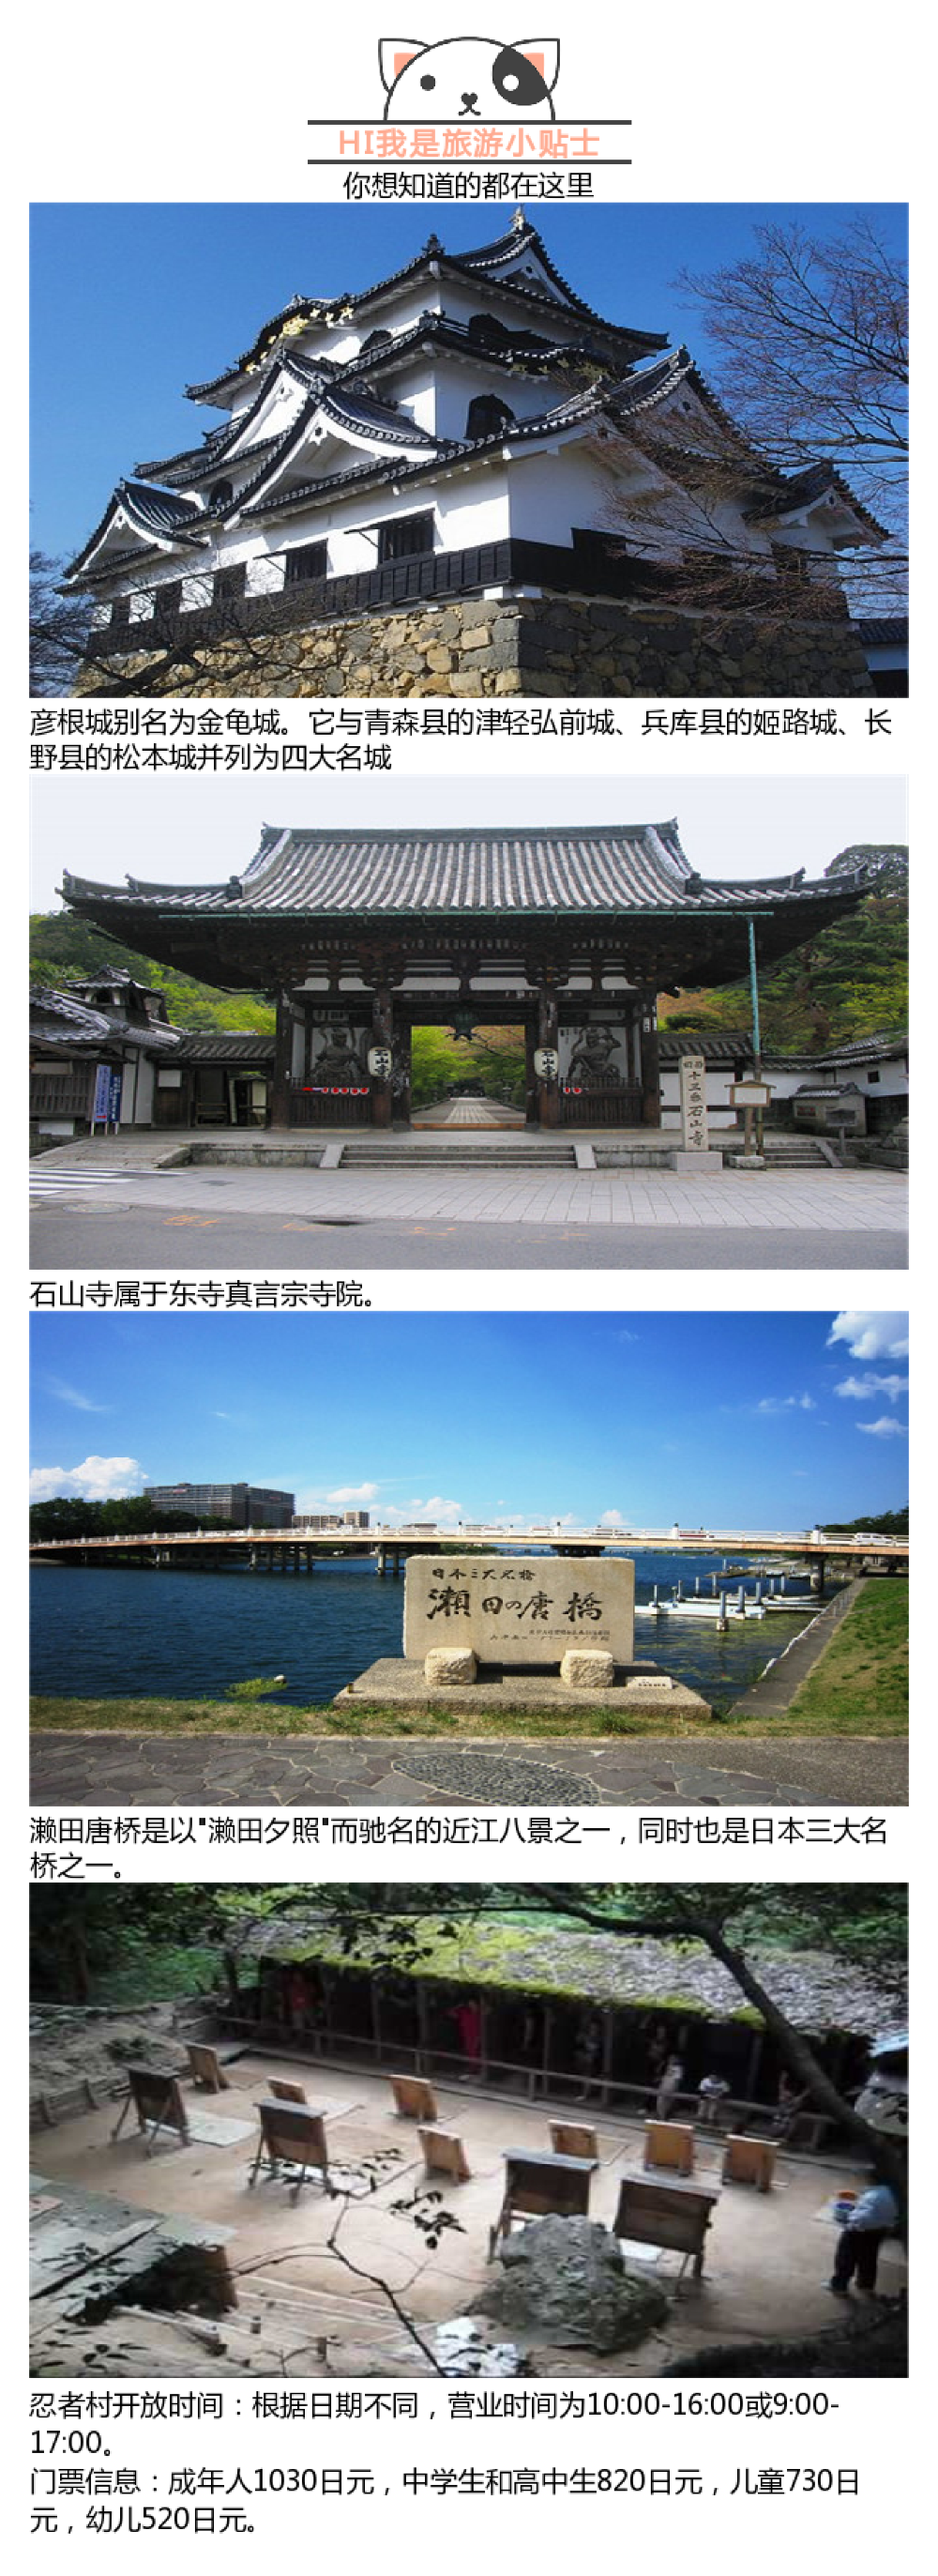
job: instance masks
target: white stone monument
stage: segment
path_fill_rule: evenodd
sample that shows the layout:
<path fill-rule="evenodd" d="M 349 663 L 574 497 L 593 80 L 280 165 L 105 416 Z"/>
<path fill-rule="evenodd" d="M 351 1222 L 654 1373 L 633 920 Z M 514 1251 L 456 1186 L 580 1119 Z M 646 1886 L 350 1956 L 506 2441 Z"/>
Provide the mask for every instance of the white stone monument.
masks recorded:
<path fill-rule="evenodd" d="M 559 1669 L 562 1681 L 574 1686 L 601 1687 L 612 1684 L 617 1667 L 630 1666 L 634 1657 L 634 1562 L 624 1557 L 575 1558 L 441 1553 L 409 1559 L 405 1578 L 404 1657 L 422 1661 L 428 1683 L 473 1683 L 480 1663 L 510 1668 L 538 1667 Z"/>
<path fill-rule="evenodd" d="M 713 1172 L 722 1169 L 722 1157 L 710 1153 L 708 1111 L 706 1088 L 706 1062 L 703 1054 L 681 1054 L 679 1062 L 681 1141 L 675 1156 L 675 1169 L 679 1172 Z"/>

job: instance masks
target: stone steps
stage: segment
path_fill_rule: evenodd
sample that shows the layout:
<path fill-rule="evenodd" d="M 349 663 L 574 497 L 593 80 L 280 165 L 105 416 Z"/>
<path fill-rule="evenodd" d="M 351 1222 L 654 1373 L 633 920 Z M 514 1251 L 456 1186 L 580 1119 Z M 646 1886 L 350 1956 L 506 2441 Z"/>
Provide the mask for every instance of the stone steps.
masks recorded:
<path fill-rule="evenodd" d="M 356 1140 L 346 1143 L 342 1156 L 342 1169 L 395 1171 L 434 1170 L 450 1172 L 463 1169 L 484 1170 L 576 1170 L 576 1157 L 573 1142 L 543 1143 L 536 1138 L 515 1143 L 503 1137 L 484 1145 L 470 1136 L 451 1133 L 437 1145 L 403 1140 L 384 1146 Z"/>
<path fill-rule="evenodd" d="M 839 1155 L 835 1148 L 827 1147 L 818 1139 L 806 1136 L 788 1135 L 768 1136 L 764 1139 L 763 1152 L 768 1168 L 841 1168 Z"/>

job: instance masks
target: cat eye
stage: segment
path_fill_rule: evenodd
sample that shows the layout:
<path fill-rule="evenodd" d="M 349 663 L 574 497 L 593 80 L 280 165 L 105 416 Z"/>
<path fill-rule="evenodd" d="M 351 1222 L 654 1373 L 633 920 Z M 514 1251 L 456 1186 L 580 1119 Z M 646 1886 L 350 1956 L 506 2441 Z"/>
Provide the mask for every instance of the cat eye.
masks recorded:
<path fill-rule="evenodd" d="M 421 77 L 420 87 L 424 90 L 430 91 L 434 89 L 436 85 L 435 76 L 427 74 Z"/>

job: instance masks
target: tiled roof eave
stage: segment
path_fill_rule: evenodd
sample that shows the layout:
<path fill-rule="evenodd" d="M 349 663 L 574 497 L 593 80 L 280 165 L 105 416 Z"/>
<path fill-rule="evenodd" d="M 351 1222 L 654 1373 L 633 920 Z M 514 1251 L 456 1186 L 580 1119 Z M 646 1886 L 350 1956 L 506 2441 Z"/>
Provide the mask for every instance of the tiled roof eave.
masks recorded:
<path fill-rule="evenodd" d="M 236 362 L 213 379 L 185 387 L 189 399 L 206 401 L 239 381 L 276 342 L 276 331 L 306 306 L 311 325 L 363 311 L 397 289 L 415 282 L 421 274 L 437 276 L 451 274 L 460 282 L 486 282 L 540 312 L 557 312 L 557 300 L 545 289 L 511 275 L 497 275 L 498 255 L 503 261 L 517 257 L 518 239 L 509 250 L 505 238 L 489 252 L 469 257 L 423 248 L 409 263 L 366 289 L 326 298 L 296 298 L 263 325 L 253 344 Z M 574 292 L 555 269 L 539 237 L 531 233 L 539 256 L 566 303 L 561 308 L 649 353 L 666 346 L 667 335 L 609 322 Z"/>

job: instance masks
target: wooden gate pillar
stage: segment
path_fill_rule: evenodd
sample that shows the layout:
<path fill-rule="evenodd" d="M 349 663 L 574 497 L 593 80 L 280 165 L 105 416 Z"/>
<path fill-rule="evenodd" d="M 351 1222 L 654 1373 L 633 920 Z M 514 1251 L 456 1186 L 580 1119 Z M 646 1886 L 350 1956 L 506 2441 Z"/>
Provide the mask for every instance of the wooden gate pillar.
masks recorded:
<path fill-rule="evenodd" d="M 375 985 L 372 1001 L 372 1046 L 386 1048 L 393 1055 L 393 1004 L 391 988 L 386 985 Z M 371 1076 L 371 1124 L 378 1128 L 391 1128 L 393 1114 L 393 1095 L 391 1078 L 388 1074 L 388 1078 Z"/>
<path fill-rule="evenodd" d="M 654 992 L 644 991 L 641 999 L 642 1120 L 645 1125 L 659 1128 L 662 1124 L 659 1049 L 657 1019 L 657 998 Z"/>
<path fill-rule="evenodd" d="M 292 1004 L 288 995 L 280 994 L 277 1001 L 274 1061 L 271 1089 L 270 1125 L 276 1128 L 289 1126 L 291 1113 L 294 1016 Z"/>
<path fill-rule="evenodd" d="M 553 983 L 542 978 L 539 989 L 538 1047 L 559 1051 L 559 1027 L 557 994 Z M 557 1128 L 560 1123 L 560 1101 L 559 1078 L 538 1081 L 538 1117 L 541 1128 Z"/>

